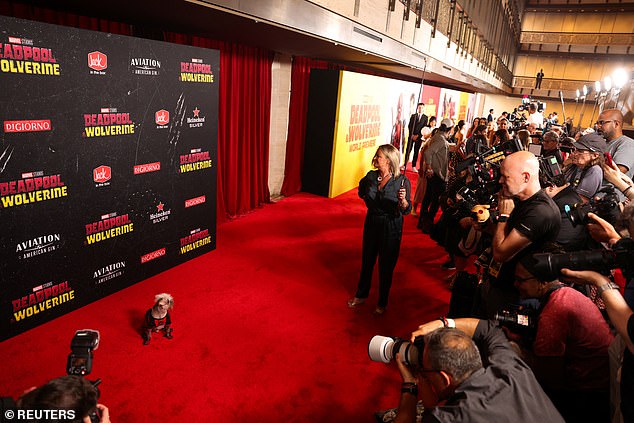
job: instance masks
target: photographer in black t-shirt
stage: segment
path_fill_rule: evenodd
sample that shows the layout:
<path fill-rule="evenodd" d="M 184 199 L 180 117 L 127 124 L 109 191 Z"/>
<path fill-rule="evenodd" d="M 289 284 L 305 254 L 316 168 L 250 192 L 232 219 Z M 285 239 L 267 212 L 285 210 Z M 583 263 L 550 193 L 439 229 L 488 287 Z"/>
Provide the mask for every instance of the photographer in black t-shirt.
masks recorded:
<path fill-rule="evenodd" d="M 476 304 L 476 310 L 479 317 L 493 318 L 496 312 L 509 305 L 517 303 L 519 299 L 518 293 L 513 284 L 515 266 L 520 254 L 528 254 L 542 248 L 546 243 L 555 241 L 560 229 L 561 221 L 559 209 L 553 201 L 541 188 L 539 180 L 539 161 L 530 151 L 518 151 L 506 157 L 500 167 L 502 188 L 498 195 L 498 221 L 494 230 L 491 248 L 493 261 L 489 264 L 487 281 L 481 285 L 480 304 Z"/>

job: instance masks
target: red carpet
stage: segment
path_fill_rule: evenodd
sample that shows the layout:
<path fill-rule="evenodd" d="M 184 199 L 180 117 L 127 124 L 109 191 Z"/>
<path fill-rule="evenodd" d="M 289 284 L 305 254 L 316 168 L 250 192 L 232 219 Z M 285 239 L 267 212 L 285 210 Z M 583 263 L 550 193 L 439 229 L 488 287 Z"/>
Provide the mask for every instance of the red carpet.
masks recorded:
<path fill-rule="evenodd" d="M 90 379 L 101 378 L 101 401 L 110 408 L 112 422 L 296 422 L 373 422 L 373 412 L 398 405 L 400 378 L 397 367 L 369 361 L 366 344 L 374 334 L 407 336 L 421 323 L 446 313 L 450 293 L 439 265 L 446 259 L 443 251 L 416 229 L 416 218 L 407 216 L 400 256 L 386 314 L 378 318 L 371 315 L 377 296 L 376 278 L 368 303 L 356 310 L 347 309 L 346 302 L 355 292 L 360 267 L 362 226 L 366 209 L 354 190 L 332 200 L 301 193 L 218 227 L 217 250 L 170 270 L 0 344 L 1 370 L 0 395 L 17 396 L 25 389 L 64 374 L 71 339 L 76 329 L 90 328 L 100 330 L 101 340 Z M 143 346 L 138 330 L 144 313 L 151 305 L 154 294 L 165 291 L 172 293 L 175 299 L 173 341 L 155 335 L 150 346 Z"/>

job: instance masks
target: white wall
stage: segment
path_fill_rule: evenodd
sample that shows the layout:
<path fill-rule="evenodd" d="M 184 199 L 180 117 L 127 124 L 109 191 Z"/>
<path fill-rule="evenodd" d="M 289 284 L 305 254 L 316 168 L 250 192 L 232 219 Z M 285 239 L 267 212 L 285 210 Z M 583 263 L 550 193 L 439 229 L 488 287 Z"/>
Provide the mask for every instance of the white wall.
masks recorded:
<path fill-rule="evenodd" d="M 284 177 L 286 148 L 288 128 L 291 81 L 291 73 L 292 61 L 290 56 L 276 53 L 272 66 L 272 88 L 270 126 L 269 163 L 269 175 L 268 182 L 270 194 L 273 200 L 280 195 L 282 185 Z"/>

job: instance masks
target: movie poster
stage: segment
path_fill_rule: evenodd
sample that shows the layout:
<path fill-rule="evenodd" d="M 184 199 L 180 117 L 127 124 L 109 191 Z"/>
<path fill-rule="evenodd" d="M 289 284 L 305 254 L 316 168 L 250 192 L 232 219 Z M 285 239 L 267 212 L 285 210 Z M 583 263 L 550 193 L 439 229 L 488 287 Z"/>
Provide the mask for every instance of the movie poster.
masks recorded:
<path fill-rule="evenodd" d="M 339 91 L 335 129 L 329 197 L 335 197 L 357 186 L 360 179 L 371 169 L 371 161 L 379 145 L 389 143 L 404 153 L 408 136 L 408 124 L 410 115 L 414 113 L 420 91 L 420 84 L 345 71 L 340 71 Z"/>
<path fill-rule="evenodd" d="M 215 248 L 219 51 L 62 27 L 0 16 L 0 120 L 2 124 L 0 156 L 0 340 L 6 339 Z"/>
<path fill-rule="evenodd" d="M 425 104 L 425 108 L 424 113 L 430 118 L 435 116 L 438 117 L 439 108 L 440 94 L 441 88 L 432 86 L 425 85 L 423 88 L 421 102 Z"/>

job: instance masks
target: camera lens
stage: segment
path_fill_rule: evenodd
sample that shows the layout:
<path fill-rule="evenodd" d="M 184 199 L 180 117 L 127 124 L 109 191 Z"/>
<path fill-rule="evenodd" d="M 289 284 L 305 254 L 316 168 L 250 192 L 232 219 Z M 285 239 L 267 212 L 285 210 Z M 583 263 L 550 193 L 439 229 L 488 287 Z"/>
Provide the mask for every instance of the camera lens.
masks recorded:
<path fill-rule="evenodd" d="M 398 352 L 404 364 L 414 367 L 420 366 L 420 353 L 423 349 L 422 344 L 423 340 L 420 336 L 420 346 L 412 344 L 411 342 L 398 338 L 387 337 L 376 335 L 370 341 L 368 347 L 368 354 L 371 360 L 377 362 L 390 363 L 395 357 Z"/>
<path fill-rule="evenodd" d="M 371 360 L 377 362 L 389 363 L 394 357 L 393 349 L 395 342 L 393 338 L 389 337 L 382 336 L 376 335 L 370 341 L 368 348 L 368 353 Z"/>

